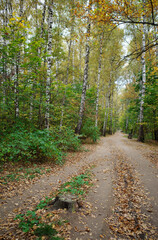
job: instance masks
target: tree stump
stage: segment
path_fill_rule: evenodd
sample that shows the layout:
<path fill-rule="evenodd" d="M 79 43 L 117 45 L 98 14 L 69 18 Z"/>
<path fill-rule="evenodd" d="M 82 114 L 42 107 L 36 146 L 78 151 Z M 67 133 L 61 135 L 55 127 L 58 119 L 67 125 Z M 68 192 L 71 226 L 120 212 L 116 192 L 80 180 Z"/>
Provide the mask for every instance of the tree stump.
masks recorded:
<path fill-rule="evenodd" d="M 80 208 L 82 204 L 81 205 L 81 201 L 77 198 L 77 196 L 70 194 L 60 194 L 58 195 L 53 199 L 54 200 L 47 205 L 52 205 L 52 208 L 57 210 L 58 209 L 66 209 L 71 212 L 76 210 Z"/>
<path fill-rule="evenodd" d="M 133 135 L 134 134 L 130 133 L 129 132 L 128 139 L 132 139 Z"/>

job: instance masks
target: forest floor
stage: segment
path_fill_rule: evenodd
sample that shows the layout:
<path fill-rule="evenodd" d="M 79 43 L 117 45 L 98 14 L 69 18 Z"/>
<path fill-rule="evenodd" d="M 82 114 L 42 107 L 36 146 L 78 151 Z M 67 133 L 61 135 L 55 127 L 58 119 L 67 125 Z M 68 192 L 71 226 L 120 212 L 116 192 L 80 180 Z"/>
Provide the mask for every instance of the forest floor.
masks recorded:
<path fill-rule="evenodd" d="M 18 227 L 18 221 L 13 219 L 17 214 L 32 210 L 43 197 L 49 196 L 58 189 L 61 184 L 69 180 L 73 176 L 83 173 L 88 169 L 93 173 L 92 178 L 93 185 L 89 190 L 82 201 L 82 207 L 77 211 L 71 212 L 63 210 L 52 211 L 56 219 L 64 219 L 66 224 L 59 229 L 64 239 L 77 240 L 81 240 L 122 239 L 158 239 L 158 146 L 154 143 L 141 143 L 134 140 L 129 140 L 125 134 L 118 132 L 114 135 L 103 138 L 96 144 L 86 144 L 84 147 L 86 151 L 77 152 L 68 154 L 66 162 L 63 166 L 48 166 L 35 168 L 34 179 L 26 178 L 25 181 L 19 180 L 17 184 L 16 181 L 7 184 L 2 189 L 1 208 L 0 212 L 1 222 L 1 235 L 0 239 L 37 239 L 33 236 L 22 232 Z M 48 170 L 44 174 L 36 177 L 36 174 L 39 170 L 39 168 Z M 43 219 L 46 214 L 47 210 L 43 210 Z M 51 212 L 51 208 L 49 208 L 49 213 Z M 42 239 L 48 239 L 43 237 Z"/>

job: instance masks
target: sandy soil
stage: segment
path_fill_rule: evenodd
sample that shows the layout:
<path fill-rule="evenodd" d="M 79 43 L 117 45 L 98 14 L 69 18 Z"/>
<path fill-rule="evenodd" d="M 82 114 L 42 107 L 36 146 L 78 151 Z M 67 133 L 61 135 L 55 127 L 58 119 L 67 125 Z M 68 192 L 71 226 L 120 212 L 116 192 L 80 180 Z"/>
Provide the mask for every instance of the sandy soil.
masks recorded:
<path fill-rule="evenodd" d="M 90 239 L 94 240 L 107 239 L 158 239 L 156 234 L 158 226 L 158 181 L 157 156 L 157 146 L 152 147 L 151 145 L 139 143 L 137 141 L 128 139 L 121 133 L 119 132 L 114 135 L 105 138 L 101 138 L 100 142 L 94 148 L 92 153 L 75 153 L 73 161 L 69 161 L 62 167 L 49 176 L 43 177 L 36 183 L 31 185 L 27 190 L 19 195 L 6 199 L 1 208 L 0 214 L 3 222 L 8 218 L 12 218 L 22 209 L 29 209 L 30 204 L 38 202 L 42 196 L 49 194 L 49 192 L 56 188 L 62 183 L 66 181 L 73 175 L 78 174 L 84 170 L 88 166 L 93 166 L 92 170 L 94 174 L 94 184 L 84 200 L 83 208 L 78 212 L 71 213 L 67 212 L 61 216 L 69 220 L 71 227 L 70 236 L 66 239 L 75 240 L 86 240 Z M 154 153 L 154 162 L 149 158 Z M 3 234 L 3 239 L 7 239 Z M 74 161 L 76 156 L 77 162 Z M 21 239 L 17 237 L 16 239 Z"/>

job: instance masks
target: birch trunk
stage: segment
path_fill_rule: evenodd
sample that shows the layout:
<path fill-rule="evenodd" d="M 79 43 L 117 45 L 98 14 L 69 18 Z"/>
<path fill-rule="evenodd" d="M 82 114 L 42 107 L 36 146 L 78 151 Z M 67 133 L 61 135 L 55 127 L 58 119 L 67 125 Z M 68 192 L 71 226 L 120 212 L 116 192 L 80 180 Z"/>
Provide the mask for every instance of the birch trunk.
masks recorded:
<path fill-rule="evenodd" d="M 1 81 L 2 85 L 3 99 L 3 105 L 5 105 L 6 101 L 6 96 L 5 85 L 7 72 L 7 68 L 6 55 L 3 50 L 3 54 L 2 56 L 4 60 L 3 65 L 3 66 L 2 83 Z M 3 28 L 5 29 L 7 26 L 7 21 L 8 9 L 7 0 L 6 2 L 5 9 L 3 11 L 4 16 L 3 23 Z M 4 50 L 6 50 L 7 45 L 6 43 L 6 39 L 4 38 L 2 38 Z"/>
<path fill-rule="evenodd" d="M 96 104 L 96 112 L 95 127 L 99 126 L 98 125 L 98 115 L 99 101 L 100 86 L 100 76 L 101 72 L 102 58 L 102 36 L 100 38 L 100 47 L 99 58 L 98 73 L 97 85 L 97 89 Z"/>
<path fill-rule="evenodd" d="M 65 84 L 66 86 L 63 98 L 61 110 L 61 114 L 60 125 L 60 129 L 61 129 L 63 125 L 64 113 L 64 107 L 66 99 L 66 91 L 68 90 L 66 90 L 68 82 L 70 67 L 70 58 L 71 54 L 72 42 L 73 42 L 72 40 L 74 29 L 74 16 L 73 14 L 72 21 L 72 25 L 70 33 L 70 40 L 68 48 L 68 61 L 67 70 Z M 73 6 L 72 9 L 74 9 L 74 0 L 71 2 L 73 2 Z"/>
<path fill-rule="evenodd" d="M 74 72 L 75 68 L 75 42 L 73 39 L 73 45 L 72 58 L 72 64 L 73 74 L 72 79 L 73 77 L 73 85 L 75 82 L 75 70 Z"/>
<path fill-rule="evenodd" d="M 48 130 L 49 129 L 50 119 L 50 99 L 51 81 L 51 75 L 52 57 L 52 34 L 53 16 L 53 1 L 49 1 L 48 12 L 48 47 L 47 45 L 48 49 L 47 66 L 47 71 L 46 88 L 46 105 L 45 122 L 45 126 Z"/>
<path fill-rule="evenodd" d="M 15 72 L 14 85 L 14 97 L 15 113 L 15 118 L 18 118 L 19 116 L 19 93 L 18 89 L 19 85 L 19 68 L 18 64 L 19 66 L 19 61 L 17 60 L 15 68 Z"/>
<path fill-rule="evenodd" d="M 40 84 L 41 85 L 40 92 L 40 96 L 39 107 L 38 116 L 39 128 L 43 127 L 42 126 L 42 116 L 43 108 L 42 110 L 43 94 L 42 89 L 44 88 L 43 83 L 43 79 L 41 79 Z M 46 6 L 47 0 L 45 0 L 43 7 L 42 15 L 41 28 L 40 36 L 41 40 L 43 38 L 44 28 L 45 17 L 46 11 Z M 41 45 L 38 50 L 39 57 L 40 55 L 41 57 L 41 52 L 42 48 Z M 30 104 L 31 105 L 32 103 L 32 99 Z M 44 63 L 45 65 L 45 60 Z"/>
<path fill-rule="evenodd" d="M 113 89 L 112 92 L 111 92 L 109 101 L 110 107 L 109 105 L 110 111 L 110 119 L 109 130 L 109 134 L 111 134 L 112 136 L 113 130 L 112 126 L 113 124 Z"/>
<path fill-rule="evenodd" d="M 81 82 L 82 76 L 82 37 L 80 37 L 80 41 L 79 52 L 79 64 L 80 62 L 79 67 L 79 79 Z"/>
<path fill-rule="evenodd" d="M 80 107 L 79 114 L 79 118 L 77 126 L 75 130 L 76 133 L 79 134 L 80 134 L 82 124 L 84 113 L 85 102 L 86 94 L 87 85 L 88 77 L 89 61 L 90 47 L 89 43 L 90 39 L 90 25 L 91 27 L 89 16 L 88 18 L 87 24 L 86 41 L 86 53 L 85 60 L 84 75 L 82 91 Z"/>
<path fill-rule="evenodd" d="M 14 97 L 15 113 L 15 118 L 18 118 L 19 116 L 19 88 L 18 90 L 19 86 L 19 75 L 20 59 L 20 52 L 21 44 L 19 44 L 19 50 L 15 60 L 15 64 L 14 69 L 15 69 L 14 82 Z M 23 13 L 23 0 L 20 0 L 20 7 L 19 16 L 22 17 Z"/>
<path fill-rule="evenodd" d="M 155 27 L 155 39 L 156 45 L 155 49 L 156 61 L 157 65 L 155 66 L 158 66 L 158 27 Z"/>
<path fill-rule="evenodd" d="M 105 113 L 104 117 L 103 132 L 103 136 L 107 135 L 106 134 L 106 130 L 108 121 L 109 113 L 110 104 L 111 96 L 111 83 L 112 85 L 111 78 L 111 72 L 110 75 L 110 79 L 109 83 L 108 88 L 109 93 L 107 93 L 106 98 L 106 102 Z"/>
<path fill-rule="evenodd" d="M 104 120 L 103 127 L 103 136 L 107 135 L 106 134 L 106 132 L 108 117 L 108 113 L 109 105 L 108 98 L 108 94 L 106 94 L 106 98 L 105 99 L 106 103 L 105 108 Z"/>
<path fill-rule="evenodd" d="M 139 132 L 138 141 L 139 141 L 143 142 L 144 140 L 144 134 L 143 121 L 144 115 L 143 117 L 144 107 L 144 103 L 145 91 L 146 75 L 146 70 L 145 53 L 145 26 L 143 23 L 142 43 L 142 53 L 143 51 L 141 60 L 142 62 L 142 79 L 140 83 L 140 107 L 139 122 L 140 126 L 139 128 Z M 143 21 L 145 20 L 144 17 L 145 18 L 143 15 Z"/>
<path fill-rule="evenodd" d="M 68 59 L 67 72 L 66 77 L 65 84 L 67 87 L 69 74 L 70 66 L 70 58 L 71 52 L 72 40 L 73 26 L 72 27 L 71 32 L 69 45 L 68 50 L 69 48 L 68 53 Z M 61 113 L 60 125 L 60 129 L 62 128 L 63 124 L 64 112 L 64 108 L 66 97 L 66 88 L 65 90 L 63 100 L 62 102 Z"/>

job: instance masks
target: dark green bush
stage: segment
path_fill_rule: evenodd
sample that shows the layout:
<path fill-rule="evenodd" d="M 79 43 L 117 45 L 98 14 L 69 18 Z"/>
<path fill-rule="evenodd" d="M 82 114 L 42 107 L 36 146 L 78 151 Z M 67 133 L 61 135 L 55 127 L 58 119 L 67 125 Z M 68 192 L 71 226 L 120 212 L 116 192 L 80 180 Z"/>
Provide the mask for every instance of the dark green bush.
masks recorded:
<path fill-rule="evenodd" d="M 99 139 L 100 135 L 98 128 L 93 125 L 92 124 L 90 121 L 87 121 L 84 125 L 82 129 L 81 134 L 87 137 L 88 138 L 89 136 L 90 140 L 91 138 L 93 142 L 95 142 Z"/>
<path fill-rule="evenodd" d="M 51 131 L 51 133 L 55 138 L 59 147 L 63 150 L 66 151 L 71 150 L 75 151 L 79 149 L 80 147 L 80 143 L 81 145 L 79 138 L 78 140 L 78 136 L 75 135 L 73 130 L 71 128 L 67 127 L 64 127 L 63 125 L 62 129 L 58 128 L 55 129 Z"/>
<path fill-rule="evenodd" d="M 59 129 L 47 130 L 37 130 L 35 129 L 29 132 L 28 130 L 20 129 L 22 130 L 15 131 L 9 134 L 7 134 L 1 142 L 0 147 L 0 160 L 3 161 L 9 160 L 14 161 L 24 160 L 28 161 L 33 160 L 40 160 L 53 159 L 59 163 L 61 163 L 64 155 L 64 150 L 76 150 L 80 147 L 80 142 L 79 140 L 72 130 L 68 128 L 64 128 L 61 132 Z"/>

